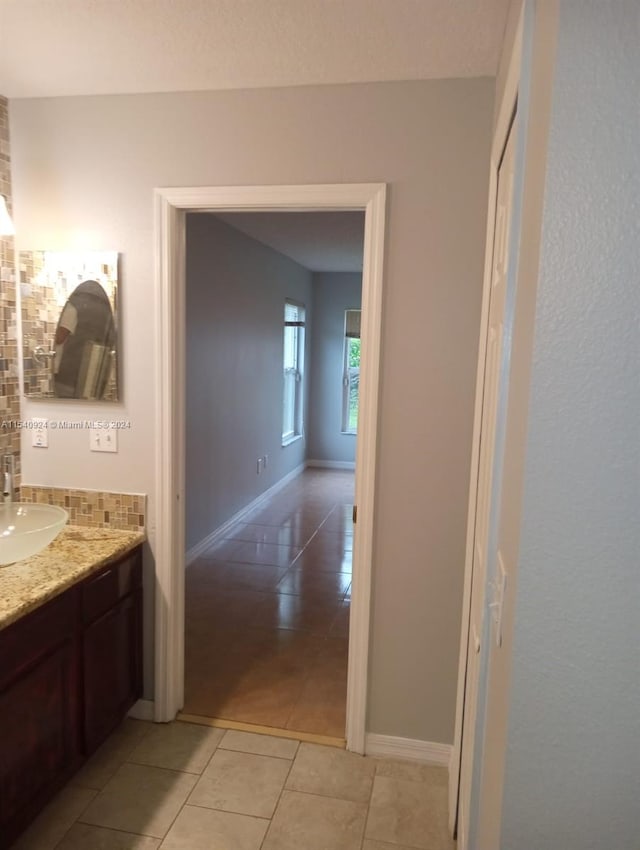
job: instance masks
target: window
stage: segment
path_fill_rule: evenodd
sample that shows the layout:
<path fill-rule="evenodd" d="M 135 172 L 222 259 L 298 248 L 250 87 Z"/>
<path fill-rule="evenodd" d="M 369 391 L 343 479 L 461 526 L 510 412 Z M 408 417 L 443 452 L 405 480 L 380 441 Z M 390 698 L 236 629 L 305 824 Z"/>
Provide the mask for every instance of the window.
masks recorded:
<path fill-rule="evenodd" d="M 343 374 L 343 396 L 342 419 L 342 432 L 352 434 L 357 433 L 358 418 L 360 362 L 361 341 L 360 336 L 361 310 L 349 309 L 345 311 L 345 328 Z"/>
<path fill-rule="evenodd" d="M 302 435 L 303 425 L 303 414 L 302 393 L 303 381 L 305 310 L 304 306 L 287 300 L 284 307 L 283 385 L 283 411 L 282 444 L 285 445 Z"/>

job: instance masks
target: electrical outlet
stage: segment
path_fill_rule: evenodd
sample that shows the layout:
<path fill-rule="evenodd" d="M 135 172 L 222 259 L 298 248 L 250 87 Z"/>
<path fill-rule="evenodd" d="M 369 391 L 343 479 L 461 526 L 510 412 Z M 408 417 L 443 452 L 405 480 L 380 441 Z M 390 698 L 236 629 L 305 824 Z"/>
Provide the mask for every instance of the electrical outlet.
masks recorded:
<path fill-rule="evenodd" d="M 90 447 L 91 451 L 100 452 L 109 452 L 114 453 L 118 451 L 117 444 L 117 430 L 114 428 L 92 428 L 90 431 Z"/>
<path fill-rule="evenodd" d="M 257 461 L 257 475 L 261 475 L 262 468 L 263 458 L 258 458 Z"/>
<path fill-rule="evenodd" d="M 45 418 L 34 418 L 31 420 L 33 425 L 32 434 L 32 447 L 48 448 L 48 420 Z"/>

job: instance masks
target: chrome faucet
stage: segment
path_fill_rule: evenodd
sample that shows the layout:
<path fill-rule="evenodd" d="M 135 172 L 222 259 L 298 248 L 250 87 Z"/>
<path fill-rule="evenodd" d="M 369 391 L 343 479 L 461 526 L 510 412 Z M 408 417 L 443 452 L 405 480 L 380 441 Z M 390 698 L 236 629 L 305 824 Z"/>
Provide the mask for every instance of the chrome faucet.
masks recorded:
<path fill-rule="evenodd" d="M 3 499 L 4 505 L 11 505 L 13 501 L 14 482 L 15 470 L 15 460 L 14 455 L 10 454 L 3 455 L 2 463 Z"/>

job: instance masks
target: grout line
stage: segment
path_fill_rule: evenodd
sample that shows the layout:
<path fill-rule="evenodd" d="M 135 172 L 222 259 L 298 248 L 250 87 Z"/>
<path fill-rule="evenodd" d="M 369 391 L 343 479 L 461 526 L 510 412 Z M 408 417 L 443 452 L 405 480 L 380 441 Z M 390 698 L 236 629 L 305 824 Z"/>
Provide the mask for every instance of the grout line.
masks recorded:
<path fill-rule="evenodd" d="M 160 847 L 164 842 L 165 838 L 167 837 L 173 826 L 184 809 L 187 804 L 188 799 L 195 787 L 195 783 L 193 787 L 187 795 L 187 797 L 183 803 L 179 808 L 175 816 L 172 820 L 164 834 L 160 839 Z"/>
<path fill-rule="evenodd" d="M 122 728 L 122 724 L 112 731 L 109 735 L 91 755 L 68 781 L 68 785 L 75 787 L 84 788 L 90 790 L 95 790 L 100 794 L 106 786 L 113 778 L 123 764 L 127 763 L 129 758 L 135 751 L 143 740 L 150 734 L 153 724 L 149 721 L 139 721 L 132 718 L 126 718 L 122 721 L 129 720 L 133 720 L 136 724 L 140 723 L 148 726 L 140 736 L 108 775 L 107 779 L 100 788 L 96 789 L 90 786 L 81 784 L 78 779 L 82 771 L 99 752 L 102 747 Z"/>
<path fill-rule="evenodd" d="M 217 742 L 212 753 L 208 760 L 199 776 L 202 777 L 205 771 L 209 766 L 214 757 L 220 748 L 220 746 L 223 741 L 227 731 L 224 731 Z"/>
<path fill-rule="evenodd" d="M 259 753 L 252 751 L 226 747 L 220 745 L 218 748 L 222 751 L 228 753 L 235 753 L 243 755 L 258 756 L 256 757 L 264 758 L 277 759 L 284 762 L 291 762 L 295 757 L 295 753 L 292 757 L 279 755 L 275 754 Z M 210 762 L 207 765 L 208 768 Z M 296 752 L 297 754 L 297 747 Z"/>
<path fill-rule="evenodd" d="M 181 774 L 188 776 L 201 776 L 203 771 L 198 772 L 198 771 L 189 770 L 178 768 L 168 768 L 154 763 L 135 761 L 129 759 L 124 763 L 137 766 L 153 768 L 161 770 L 164 770 Z"/>
<path fill-rule="evenodd" d="M 106 826 L 102 824 L 94 824 L 82 821 L 76 820 L 72 826 L 78 825 L 91 827 L 92 829 L 103 830 L 125 835 L 148 838 L 162 842 L 164 838 L 160 838 L 144 833 L 134 832 L 131 830 L 126 830 L 111 826 Z M 68 830 L 64 837 L 56 844 L 53 850 L 56 850 L 64 839 L 70 830 Z"/>
<path fill-rule="evenodd" d="M 371 804 L 376 776 L 377 776 L 379 760 L 373 759 L 373 771 L 368 803 L 367 804 L 367 811 L 364 825 L 361 848 L 363 847 L 370 815 L 371 809 Z M 367 756 L 363 757 L 367 759 Z"/>
<path fill-rule="evenodd" d="M 186 801 L 183 805 L 183 808 L 188 806 L 188 807 L 201 809 L 207 811 L 212 811 L 229 814 L 238 815 L 244 817 L 252 818 L 257 820 L 270 822 L 273 815 L 270 817 L 261 816 L 261 815 L 250 814 L 245 811 L 240 811 L 233 809 L 227 809 L 209 806 Z"/>
<path fill-rule="evenodd" d="M 281 801 L 291 772 L 298 755 L 300 749 L 299 745 L 293 758 L 290 763 L 290 766 L 279 794 L 271 817 L 269 820 L 269 824 L 261 841 L 259 850 L 262 850 L 268 834 Z"/>
<path fill-rule="evenodd" d="M 120 767 L 125 765 L 129 765 L 157 770 L 189 777 L 198 777 L 202 775 L 200 774 L 176 768 L 169 768 L 155 764 L 142 764 L 138 762 L 125 761 Z"/>
<path fill-rule="evenodd" d="M 210 758 L 202 772 L 197 777 L 196 781 L 190 790 L 185 800 L 179 809 L 168 828 L 160 840 L 162 844 L 180 815 L 188 804 L 188 801 L 193 791 L 197 785 L 201 777 L 216 751 L 220 742 L 218 742 Z"/>
<path fill-rule="evenodd" d="M 71 829 L 79 822 L 79 820 L 96 798 L 100 792 L 94 789 L 86 789 L 81 787 L 80 790 L 88 790 L 93 792 L 90 799 L 66 830 L 59 840 L 55 844 L 53 850 L 58 847 L 68 834 Z M 63 790 L 73 786 L 70 786 L 70 779 L 56 794 L 49 802 L 46 806 L 51 805 Z M 46 807 L 37 814 L 40 814 L 45 811 Z M 34 819 L 29 826 L 36 821 Z M 77 789 L 79 786 L 75 786 Z"/>
<path fill-rule="evenodd" d="M 305 796 L 318 797 L 331 800 L 338 800 L 343 802 L 352 803 L 356 805 L 364 805 L 369 806 L 369 804 L 362 801 L 358 801 L 347 798 L 343 796 L 330 795 L 330 794 L 317 791 L 307 791 L 299 789 L 291 789 L 284 787 L 283 790 L 286 790 L 292 793 L 300 794 Z"/>

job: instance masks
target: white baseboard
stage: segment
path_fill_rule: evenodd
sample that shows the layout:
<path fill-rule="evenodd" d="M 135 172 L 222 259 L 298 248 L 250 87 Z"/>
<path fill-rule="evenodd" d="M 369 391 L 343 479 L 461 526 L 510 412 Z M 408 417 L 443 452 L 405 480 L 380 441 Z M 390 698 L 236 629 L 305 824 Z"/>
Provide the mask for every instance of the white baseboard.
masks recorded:
<path fill-rule="evenodd" d="M 451 745 L 377 734 L 367 733 L 365 740 L 365 751 L 366 755 L 392 758 L 407 759 L 437 766 L 449 767 L 452 748 Z"/>
<path fill-rule="evenodd" d="M 135 719 L 149 721 L 154 721 L 154 700 L 139 699 L 128 712 L 128 716 Z"/>
<path fill-rule="evenodd" d="M 305 468 L 304 462 L 286 475 L 234 515 L 205 538 L 186 551 L 185 566 L 187 567 L 217 541 L 224 538 L 225 533 L 235 524 L 242 521 L 248 514 L 274 495 L 292 480 L 303 472 Z"/>
<path fill-rule="evenodd" d="M 312 460 L 306 460 L 306 467 L 331 469 L 342 470 L 355 470 L 355 462 L 320 460 Z"/>

